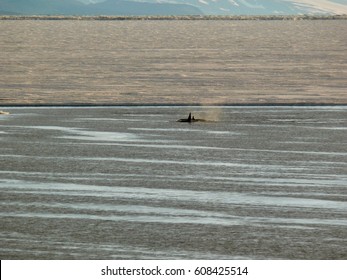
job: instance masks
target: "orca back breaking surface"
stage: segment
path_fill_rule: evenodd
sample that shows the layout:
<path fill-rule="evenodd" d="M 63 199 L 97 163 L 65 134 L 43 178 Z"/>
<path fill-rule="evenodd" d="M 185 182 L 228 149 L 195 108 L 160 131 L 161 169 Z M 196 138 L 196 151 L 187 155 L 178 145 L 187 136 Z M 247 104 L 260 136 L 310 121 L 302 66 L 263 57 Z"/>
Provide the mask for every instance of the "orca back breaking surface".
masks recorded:
<path fill-rule="evenodd" d="M 207 120 L 203 119 L 195 119 L 195 117 L 190 114 L 192 113 L 189 113 L 188 118 L 184 119 L 180 119 L 176 121 L 179 122 L 187 122 L 189 123 L 194 122 L 204 122 Z"/>

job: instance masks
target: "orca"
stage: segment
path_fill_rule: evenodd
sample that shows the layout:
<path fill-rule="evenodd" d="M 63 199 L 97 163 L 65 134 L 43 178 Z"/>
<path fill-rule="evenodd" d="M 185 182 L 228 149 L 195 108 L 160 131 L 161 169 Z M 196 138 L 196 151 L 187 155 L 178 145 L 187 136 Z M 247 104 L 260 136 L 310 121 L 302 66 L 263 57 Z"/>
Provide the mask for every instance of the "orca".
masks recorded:
<path fill-rule="evenodd" d="M 184 119 L 180 119 L 176 121 L 179 122 L 187 122 L 189 123 L 194 122 L 204 122 L 207 120 L 203 119 L 195 119 L 195 117 L 190 114 L 192 113 L 189 113 L 188 118 Z"/>

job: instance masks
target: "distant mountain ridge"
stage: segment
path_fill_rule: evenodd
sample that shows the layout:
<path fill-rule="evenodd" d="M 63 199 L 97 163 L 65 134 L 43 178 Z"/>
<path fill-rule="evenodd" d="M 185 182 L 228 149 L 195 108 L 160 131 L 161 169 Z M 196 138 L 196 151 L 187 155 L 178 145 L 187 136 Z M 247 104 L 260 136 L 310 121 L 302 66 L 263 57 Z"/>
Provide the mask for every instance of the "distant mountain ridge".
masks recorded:
<path fill-rule="evenodd" d="M 302 14 L 319 15 L 317 14 L 326 15 L 347 14 L 347 0 L 176 0 L 176 2 L 182 2 L 197 6 L 205 14 L 241 15 L 298 15 Z M 147 0 L 150 1 L 157 1 L 155 0 Z"/>
<path fill-rule="evenodd" d="M 159 2 L 161 3 L 153 2 L 141 2 L 121 0 L 108 0 L 103 2 L 87 5 L 92 9 L 92 13 L 95 13 L 99 15 L 163 15 L 197 15 L 202 14 L 202 11 L 196 7 L 188 3 L 171 3 Z"/>
<path fill-rule="evenodd" d="M 48 14 L 59 14 L 66 15 L 64 14 L 84 13 L 85 11 L 86 5 L 76 0 L 15 0 L 0 0 L 0 11 L 5 11 L 20 14 L 29 15 L 33 14 L 37 15 Z"/>
<path fill-rule="evenodd" d="M 122 0 L 109 0 L 96 3 L 86 4 L 76 0 L 0 0 L 0 14 L 11 14 L 34 15 L 200 15 L 204 13 L 198 8 L 189 4 L 179 3 L 169 3 L 141 2 Z"/>
<path fill-rule="evenodd" d="M 315 15 L 326 15 L 347 14 L 347 0 L 163 0 L 178 3 L 183 3 L 190 4 L 197 7 L 206 15 L 300 15 L 304 14 Z M 144 0 L 150 2 L 156 2 L 159 0 Z"/>
<path fill-rule="evenodd" d="M 45 15 L 145 15 L 245 15 L 296 15 L 300 14 L 319 15 L 326 15 L 347 14 L 347 0 L 0 0 L 0 14 Z"/>

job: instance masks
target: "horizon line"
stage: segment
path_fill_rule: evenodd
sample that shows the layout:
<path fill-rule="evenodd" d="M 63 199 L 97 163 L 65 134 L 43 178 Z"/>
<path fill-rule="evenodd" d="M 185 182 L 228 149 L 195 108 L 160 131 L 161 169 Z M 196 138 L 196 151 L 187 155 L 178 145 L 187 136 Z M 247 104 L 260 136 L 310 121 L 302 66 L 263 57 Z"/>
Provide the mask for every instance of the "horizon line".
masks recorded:
<path fill-rule="evenodd" d="M 206 104 L 202 103 L 95 103 L 97 104 L 91 103 L 36 103 L 30 104 L 26 103 L 0 104 L 0 108 L 19 107 L 244 107 L 248 106 L 255 107 L 276 107 L 318 107 L 347 106 L 347 103 L 329 103 L 297 102 L 293 102 L 275 103 L 277 102 L 259 103 L 254 102 L 252 103 L 210 103 Z"/>
<path fill-rule="evenodd" d="M 9 15 L 3 14 L 5 15 L 0 15 L 0 20 L 347 20 L 347 14 L 331 15 L 309 15 L 311 14 L 293 15 L 290 14 L 286 15 Z"/>

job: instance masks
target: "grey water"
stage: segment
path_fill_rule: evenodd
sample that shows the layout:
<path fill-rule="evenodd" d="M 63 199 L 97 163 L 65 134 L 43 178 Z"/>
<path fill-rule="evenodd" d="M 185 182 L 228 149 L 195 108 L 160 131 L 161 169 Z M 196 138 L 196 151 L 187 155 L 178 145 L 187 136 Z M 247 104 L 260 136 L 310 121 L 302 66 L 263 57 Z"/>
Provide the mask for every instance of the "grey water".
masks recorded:
<path fill-rule="evenodd" d="M 115 107 L 8 107 L 9 115 L 0 115 L 0 259 L 347 259 L 347 106 L 299 107 L 282 106 L 240 107 L 119 106 Z M 190 113 L 208 122 L 180 123 L 175 121 Z"/>

